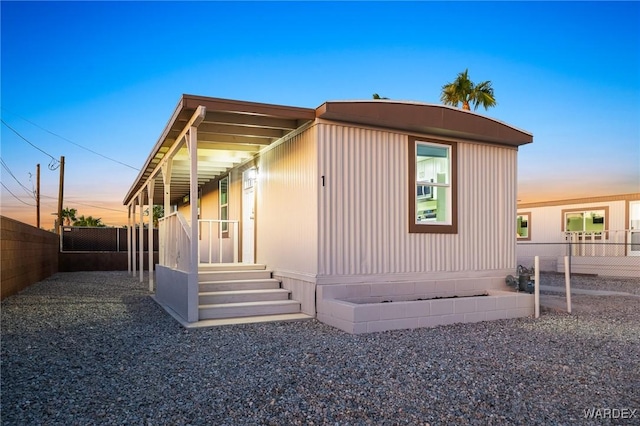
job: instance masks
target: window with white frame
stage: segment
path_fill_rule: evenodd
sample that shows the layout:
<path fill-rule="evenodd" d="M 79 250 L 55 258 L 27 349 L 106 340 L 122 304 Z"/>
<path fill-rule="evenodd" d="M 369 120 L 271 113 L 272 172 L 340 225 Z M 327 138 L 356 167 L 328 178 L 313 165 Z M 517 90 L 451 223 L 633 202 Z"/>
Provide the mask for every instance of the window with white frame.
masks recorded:
<path fill-rule="evenodd" d="M 229 177 L 227 176 L 219 181 L 219 220 L 228 220 L 229 217 L 228 212 L 228 197 Z M 221 225 L 221 229 L 223 233 L 228 233 L 228 223 L 224 221 Z"/>
<path fill-rule="evenodd" d="M 606 230 L 607 230 L 608 216 L 608 207 L 602 208 L 562 210 L 563 220 L 563 232 L 569 232 L 594 233 L 598 234 Z"/>
<path fill-rule="evenodd" d="M 409 137 L 409 197 L 410 207 L 409 232 L 418 233 L 457 233 L 456 189 L 455 184 L 456 180 L 456 143 L 448 142 L 425 140 Z"/>

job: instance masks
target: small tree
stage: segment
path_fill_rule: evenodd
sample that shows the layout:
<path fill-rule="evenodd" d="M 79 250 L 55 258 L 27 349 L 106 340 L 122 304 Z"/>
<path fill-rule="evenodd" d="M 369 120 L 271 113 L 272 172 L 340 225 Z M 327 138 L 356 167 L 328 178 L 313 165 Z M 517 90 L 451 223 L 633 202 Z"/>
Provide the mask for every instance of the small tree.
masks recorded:
<path fill-rule="evenodd" d="M 153 225 L 156 229 L 158 227 L 159 221 L 160 218 L 164 217 L 164 206 L 160 205 L 153 205 Z M 148 214 L 148 208 L 146 213 Z"/>
<path fill-rule="evenodd" d="M 106 227 L 106 225 L 105 224 L 101 222 L 101 218 L 94 218 L 91 216 L 84 217 L 86 216 L 82 215 L 78 217 L 78 219 L 74 222 L 74 226 L 97 227 Z"/>
<path fill-rule="evenodd" d="M 372 96 L 372 98 L 377 100 L 384 99 L 390 99 L 387 97 L 381 97 L 378 93 L 374 93 Z"/>
<path fill-rule="evenodd" d="M 77 211 L 76 209 L 66 207 L 68 208 L 63 209 L 62 212 L 62 221 L 64 221 L 66 226 L 70 226 L 73 221 L 74 223 L 77 219 L 76 217 Z"/>

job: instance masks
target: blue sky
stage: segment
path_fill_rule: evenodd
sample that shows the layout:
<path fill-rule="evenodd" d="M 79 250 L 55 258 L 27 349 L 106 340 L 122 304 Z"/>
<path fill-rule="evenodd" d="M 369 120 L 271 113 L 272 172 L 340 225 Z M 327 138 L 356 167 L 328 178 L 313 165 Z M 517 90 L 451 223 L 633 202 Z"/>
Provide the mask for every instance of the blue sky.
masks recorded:
<path fill-rule="evenodd" d="M 440 88 L 467 67 L 472 81 L 492 80 L 499 106 L 478 112 L 534 133 L 534 143 L 519 149 L 519 200 L 532 201 L 640 191 L 640 3 L 632 2 L 210 2 L 1 2 L 1 100 L 3 121 L 55 159 L 65 155 L 65 206 L 74 207 L 82 214 L 100 217 L 111 226 L 127 222 L 123 199 L 138 171 L 88 151 L 88 149 L 136 168 L 142 167 L 182 93 L 315 108 L 326 100 L 369 99 L 374 92 L 393 99 L 439 103 Z M 0 156 L 19 182 L 30 188 L 35 181 L 35 164 L 42 164 L 43 227 L 52 227 L 58 189 L 58 170 L 48 170 L 49 159 L 2 124 Z M 2 214 L 35 224 L 35 203 L 2 166 Z"/>

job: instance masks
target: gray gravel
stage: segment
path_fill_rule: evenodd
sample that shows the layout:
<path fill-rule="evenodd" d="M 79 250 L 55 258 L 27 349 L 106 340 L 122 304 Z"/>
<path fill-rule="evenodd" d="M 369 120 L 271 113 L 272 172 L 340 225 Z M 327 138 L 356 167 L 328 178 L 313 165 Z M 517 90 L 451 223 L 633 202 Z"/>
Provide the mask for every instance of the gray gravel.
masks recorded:
<path fill-rule="evenodd" d="M 587 290 L 597 290 L 621 292 L 640 295 L 640 279 L 609 277 L 601 277 L 586 275 L 573 275 L 571 278 L 571 289 L 577 288 Z M 565 289 L 565 275 L 558 273 L 541 273 L 540 276 L 541 285 L 557 286 Z"/>
<path fill-rule="evenodd" d="M 3 425 L 106 425 L 187 424 L 196 425 L 387 424 L 567 425 L 640 424 L 640 297 L 574 295 L 574 306 L 589 306 L 573 315 L 545 312 L 539 319 L 527 318 L 352 336 L 315 321 L 230 326 L 185 330 L 150 299 L 145 285 L 121 272 L 60 273 L 2 302 L 1 383 L 1 419 Z M 585 410 L 600 409 L 600 416 L 634 414 L 632 419 L 585 419 Z M 607 281 L 595 278 L 575 278 L 574 287 L 581 281 L 607 289 Z M 623 280 L 631 291 L 640 286 L 640 280 Z M 611 290 L 622 291 L 617 283 Z"/>

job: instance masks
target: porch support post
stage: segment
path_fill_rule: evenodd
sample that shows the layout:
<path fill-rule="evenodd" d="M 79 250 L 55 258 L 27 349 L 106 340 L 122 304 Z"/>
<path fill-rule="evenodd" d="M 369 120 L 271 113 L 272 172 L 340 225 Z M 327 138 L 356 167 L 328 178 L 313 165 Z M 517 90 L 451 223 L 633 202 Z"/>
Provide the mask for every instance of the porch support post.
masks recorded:
<path fill-rule="evenodd" d="M 195 322 L 199 320 L 198 303 L 198 265 L 199 261 L 198 240 L 198 186 L 197 127 L 193 126 L 189 129 L 187 140 L 187 146 L 189 154 L 190 164 L 190 191 L 189 195 L 191 232 L 190 241 L 190 263 L 188 279 L 188 307 L 187 312 L 189 322 Z"/>
<path fill-rule="evenodd" d="M 161 167 L 162 176 L 164 187 L 163 201 L 164 207 L 164 212 L 165 216 L 169 214 L 169 211 L 171 207 L 171 197 L 170 188 L 172 169 L 172 165 L 173 159 L 169 158 Z"/>
<path fill-rule="evenodd" d="M 132 273 L 132 266 L 131 239 L 131 204 L 130 202 L 127 206 L 128 211 L 127 224 L 127 256 L 128 270 L 128 274 L 131 275 Z"/>
<path fill-rule="evenodd" d="M 153 275 L 154 265 L 154 225 L 153 202 L 155 179 L 151 178 L 147 184 L 147 188 L 149 211 L 148 241 L 148 246 L 149 284 L 149 291 L 153 293 L 154 281 Z"/>
<path fill-rule="evenodd" d="M 133 221 L 132 225 L 131 238 L 132 249 L 131 251 L 132 273 L 135 278 L 137 276 L 136 257 L 136 229 L 135 227 L 137 222 L 136 219 L 136 201 L 135 197 L 132 201 L 132 217 Z"/>
<path fill-rule="evenodd" d="M 143 211 L 143 192 L 141 191 L 138 196 L 138 203 L 140 207 L 139 216 L 139 260 L 140 280 L 141 284 L 143 281 L 144 255 L 143 257 L 144 251 L 144 241 L 143 234 L 144 228 L 143 223 L 144 225 L 143 216 L 144 212 Z"/>

